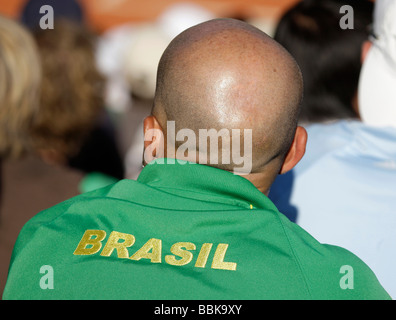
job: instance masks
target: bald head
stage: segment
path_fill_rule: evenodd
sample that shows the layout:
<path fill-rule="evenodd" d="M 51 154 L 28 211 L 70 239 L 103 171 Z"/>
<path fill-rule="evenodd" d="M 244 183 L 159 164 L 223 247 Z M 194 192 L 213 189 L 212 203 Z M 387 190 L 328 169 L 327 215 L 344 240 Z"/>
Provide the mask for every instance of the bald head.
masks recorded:
<path fill-rule="evenodd" d="M 259 171 L 274 158 L 284 156 L 293 140 L 302 93 L 302 79 L 298 66 L 286 50 L 264 33 L 249 24 L 234 19 L 216 19 L 198 25 L 186 30 L 174 39 L 165 51 L 159 64 L 155 99 L 153 113 L 163 129 L 166 129 L 167 121 L 175 121 L 177 131 L 186 127 L 197 133 L 201 129 L 241 129 L 250 129 L 252 133 L 252 154 L 253 171 Z M 217 168 L 230 169 L 225 165 L 218 163 Z"/>

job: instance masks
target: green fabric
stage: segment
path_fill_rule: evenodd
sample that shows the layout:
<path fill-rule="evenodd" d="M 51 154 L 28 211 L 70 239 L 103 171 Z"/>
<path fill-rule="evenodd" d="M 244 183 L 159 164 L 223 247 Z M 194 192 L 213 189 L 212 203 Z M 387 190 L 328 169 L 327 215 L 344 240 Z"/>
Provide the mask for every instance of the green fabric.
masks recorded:
<path fill-rule="evenodd" d="M 79 185 L 79 191 L 82 193 L 90 192 L 91 191 L 108 186 L 108 185 L 113 184 L 119 181 L 119 179 L 117 179 L 111 176 L 98 172 L 93 172 L 86 174 L 82 179 Z"/>
<path fill-rule="evenodd" d="M 342 248 L 320 244 L 308 234 L 281 214 L 269 199 L 257 190 L 248 180 L 225 171 L 197 164 L 151 164 L 145 167 L 137 181 L 123 180 L 113 185 L 78 196 L 40 213 L 28 222 L 21 231 L 15 246 L 3 299 L 211 299 L 390 299 L 370 269 L 354 255 Z M 344 289 L 339 285 L 345 275 L 340 272 L 342 266 L 350 266 L 353 270 L 353 289 Z M 47 274 L 39 271 L 44 264 L 52 268 L 53 289 L 42 289 L 40 283 Z M 101 242 L 93 236 L 87 236 L 88 242 L 81 241 L 86 230 L 102 230 L 93 232 L 105 236 Z M 96 242 L 89 246 L 88 241 Z"/>

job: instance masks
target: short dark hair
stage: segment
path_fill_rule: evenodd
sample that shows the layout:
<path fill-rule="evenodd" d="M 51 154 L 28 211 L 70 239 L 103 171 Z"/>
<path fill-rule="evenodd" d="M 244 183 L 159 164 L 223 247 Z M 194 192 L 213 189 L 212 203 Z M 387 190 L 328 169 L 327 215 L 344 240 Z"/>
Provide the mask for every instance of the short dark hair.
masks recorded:
<path fill-rule="evenodd" d="M 280 20 L 276 30 L 274 38 L 290 52 L 300 66 L 304 79 L 304 97 L 299 121 L 314 122 L 346 118 L 353 118 L 357 116 L 352 106 L 352 102 L 356 94 L 361 66 L 361 48 L 364 41 L 368 39 L 374 6 L 372 2 L 368 0 L 303 0 L 287 11 Z M 354 11 L 354 21 L 353 29 L 344 29 L 340 27 L 340 20 L 343 16 L 339 9 L 344 5 L 350 5 Z"/>

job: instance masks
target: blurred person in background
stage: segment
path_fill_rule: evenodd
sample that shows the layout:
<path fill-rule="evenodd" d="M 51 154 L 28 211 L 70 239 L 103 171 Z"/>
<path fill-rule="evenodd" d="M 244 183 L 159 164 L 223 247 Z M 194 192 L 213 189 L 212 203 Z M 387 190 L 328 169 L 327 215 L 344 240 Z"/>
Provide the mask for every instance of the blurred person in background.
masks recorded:
<path fill-rule="evenodd" d="M 1 191 L 2 181 L 1 177 L 2 173 L 1 162 L 7 159 L 17 159 L 26 154 L 30 147 L 30 138 L 29 131 L 34 117 L 37 113 L 39 104 L 38 94 L 41 78 L 41 66 L 36 46 L 28 31 L 14 21 L 0 15 L 0 85 L 0 191 Z"/>
<path fill-rule="evenodd" d="M 309 137 L 305 157 L 292 171 L 278 177 L 274 184 L 269 196 L 283 213 L 305 229 L 321 242 L 342 246 L 354 253 L 370 266 L 384 287 L 395 300 L 396 296 L 396 215 L 396 54 L 396 0 L 377 0 L 375 4 L 373 30 L 372 36 L 362 45 L 361 54 L 363 63 L 358 89 L 359 120 L 343 120 L 327 124 L 317 124 L 306 127 Z"/>
<path fill-rule="evenodd" d="M 36 46 L 28 31 L 14 21 L 0 15 L 0 85 L 0 161 L 9 158 L 19 158 L 27 152 L 30 148 L 30 139 L 29 130 L 34 118 L 38 111 L 39 103 L 39 91 L 41 79 L 41 66 Z"/>
<path fill-rule="evenodd" d="M 43 61 L 44 75 L 44 82 L 41 99 L 43 104 L 41 118 L 37 124 L 34 133 L 40 145 L 40 152 L 46 162 L 62 164 L 81 171 L 86 174 L 82 186 L 82 191 L 86 191 L 85 186 L 91 185 L 88 189 L 109 181 L 114 181 L 124 178 L 124 167 L 121 153 L 118 144 L 117 130 L 106 105 L 104 87 L 105 79 L 97 68 L 96 57 L 97 36 L 89 27 L 87 23 L 84 9 L 78 1 L 72 0 L 59 1 L 53 0 L 29 0 L 21 10 L 20 19 L 35 35 Z M 53 9 L 55 25 L 53 29 L 42 29 L 39 24 L 43 16 L 39 9 L 45 5 L 50 5 Z M 69 116 L 63 119 L 63 124 L 55 129 L 60 123 L 60 113 Z M 52 144 L 43 146 L 45 134 L 49 143 L 52 139 Z M 78 120 L 72 125 L 73 112 Z M 59 144 L 61 139 L 65 139 L 63 147 Z M 54 139 L 58 140 L 56 149 L 54 145 Z M 71 143 L 75 144 L 72 151 Z"/>
<path fill-rule="evenodd" d="M 0 181 L 2 185 L 0 197 L 0 290 L 4 287 L 13 245 L 23 224 L 37 212 L 77 194 L 80 175 L 64 168 L 46 166 L 38 157 L 34 156 L 34 151 L 32 146 L 31 127 L 40 110 L 40 93 L 42 74 L 40 58 L 36 44 L 29 31 L 13 20 L 0 16 L 0 158 L 2 175 Z"/>
<path fill-rule="evenodd" d="M 87 29 L 81 25 L 65 19 L 58 19 L 54 29 L 37 29 L 34 33 L 42 61 L 43 71 L 43 82 L 40 99 L 40 112 L 36 117 L 32 129 L 32 135 L 36 149 L 46 163 L 65 165 L 81 170 L 85 173 L 99 173 L 118 179 L 123 179 L 123 165 L 113 130 L 106 113 L 103 95 L 104 85 L 104 79 L 97 69 L 95 61 L 95 36 Z"/>
<path fill-rule="evenodd" d="M 296 60 L 301 68 L 304 79 L 304 97 L 299 121 L 306 123 L 313 122 L 320 122 L 348 118 L 357 118 L 357 91 L 359 75 L 361 68 L 361 49 L 362 45 L 369 35 L 369 28 L 372 22 L 373 4 L 370 0 L 304 0 L 299 2 L 285 13 L 280 20 L 275 33 L 274 38 L 286 48 Z M 353 9 L 353 29 L 341 29 L 340 24 L 341 15 L 340 8 L 344 5 L 350 5 Z"/>

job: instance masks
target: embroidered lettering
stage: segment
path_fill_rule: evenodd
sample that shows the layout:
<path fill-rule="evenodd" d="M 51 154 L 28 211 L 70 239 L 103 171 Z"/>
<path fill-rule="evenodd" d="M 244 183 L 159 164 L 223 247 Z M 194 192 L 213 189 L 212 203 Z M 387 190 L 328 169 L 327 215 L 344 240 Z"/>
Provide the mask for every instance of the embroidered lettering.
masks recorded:
<path fill-rule="evenodd" d="M 174 255 L 169 255 L 165 256 L 165 260 L 168 264 L 172 265 L 181 266 L 185 265 L 191 262 L 193 258 L 193 254 L 189 251 L 186 250 L 195 250 L 196 248 L 195 244 L 188 242 L 180 242 L 172 245 L 171 250 L 172 253 L 177 256 L 181 257 L 181 259 L 176 259 Z M 185 250 L 181 249 L 183 248 L 187 249 Z"/>
<path fill-rule="evenodd" d="M 228 248 L 228 244 L 219 244 L 215 252 L 215 253 L 212 264 L 212 268 L 217 269 L 230 270 L 234 270 L 235 272 L 237 264 L 232 262 L 224 262 L 224 258 L 227 250 Z"/>
<path fill-rule="evenodd" d="M 74 255 L 91 255 L 96 253 L 100 250 L 102 245 L 100 241 L 103 241 L 106 236 L 106 232 L 102 230 L 86 230 L 74 253 Z"/>
<path fill-rule="evenodd" d="M 132 246 L 133 245 L 135 241 L 135 237 L 133 235 L 129 234 L 121 233 L 114 231 L 113 230 L 110 235 L 108 240 L 104 248 L 101 253 L 101 256 L 110 256 L 115 248 L 117 250 L 117 254 L 119 258 L 128 258 L 129 254 L 127 248 Z M 120 239 L 124 240 L 123 242 L 119 242 Z"/>
<path fill-rule="evenodd" d="M 141 249 L 140 249 L 134 254 L 130 257 L 131 260 L 135 260 L 137 261 L 143 258 L 146 259 L 150 259 L 152 263 L 161 263 L 161 258 L 162 242 L 160 239 L 156 239 L 152 238 L 143 245 Z"/>
<path fill-rule="evenodd" d="M 135 235 L 112 231 L 109 236 L 107 241 L 102 250 L 99 256 L 110 257 L 116 250 L 117 258 L 138 261 L 142 259 L 147 259 L 152 263 L 162 263 L 162 239 L 150 238 L 145 244 L 131 255 L 130 249 L 135 243 Z M 165 255 L 165 262 L 170 265 L 179 266 L 185 266 L 192 262 L 194 258 L 194 252 L 198 246 L 191 242 L 176 242 L 170 248 L 170 254 Z M 102 247 L 102 242 L 106 237 L 106 232 L 103 230 L 86 230 L 76 248 L 73 255 L 92 255 L 98 253 Z M 212 269 L 235 271 L 237 267 L 237 263 L 224 261 L 229 245 L 220 242 L 216 248 L 211 265 Z M 194 267 L 201 268 L 205 268 L 210 255 L 214 243 L 203 243 L 198 254 Z"/>
<path fill-rule="evenodd" d="M 204 243 L 202 246 L 200 251 L 196 262 L 195 267 L 205 268 L 206 263 L 212 247 L 214 245 L 211 243 Z"/>

